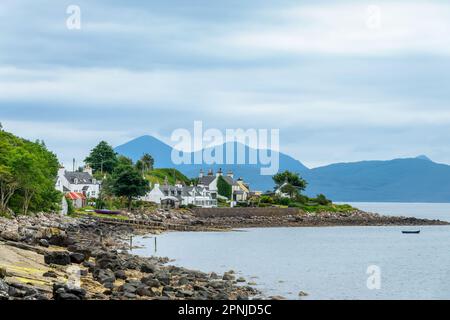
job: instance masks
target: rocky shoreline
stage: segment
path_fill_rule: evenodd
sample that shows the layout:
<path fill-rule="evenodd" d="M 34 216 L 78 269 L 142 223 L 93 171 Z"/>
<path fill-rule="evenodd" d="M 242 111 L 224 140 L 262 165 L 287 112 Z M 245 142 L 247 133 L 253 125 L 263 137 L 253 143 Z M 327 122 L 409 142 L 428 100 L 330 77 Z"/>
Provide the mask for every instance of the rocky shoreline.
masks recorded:
<path fill-rule="evenodd" d="M 447 225 L 447 222 L 403 217 L 390 217 L 359 211 L 348 213 L 327 213 L 313 214 L 303 213 L 272 216 L 213 216 L 199 217 L 189 210 L 158 210 L 150 212 L 126 213 L 122 219 L 101 219 L 89 216 L 74 218 L 42 213 L 34 216 L 20 216 L 13 219 L 0 218 L 0 300 L 16 299 L 37 300 L 82 300 L 86 299 L 111 300 L 166 300 L 170 299 L 219 300 L 265 298 L 242 278 L 237 279 L 232 270 L 222 275 L 211 274 L 168 265 L 168 258 L 140 257 L 129 253 L 131 236 L 138 234 L 156 234 L 169 230 L 209 231 L 228 230 L 235 228 L 262 227 L 357 226 L 372 226 L 401 225 L 407 226 L 428 225 Z"/>
<path fill-rule="evenodd" d="M 229 215 L 208 215 L 200 216 L 195 214 L 189 210 L 170 211 L 166 210 L 157 210 L 150 213 L 127 213 L 128 218 L 134 221 L 138 221 L 160 223 L 163 230 L 170 229 L 172 225 L 174 230 L 184 230 L 180 227 L 187 226 L 186 231 L 227 230 L 235 228 L 272 227 L 301 227 L 356 226 L 412 226 L 435 225 L 448 225 L 448 222 L 438 220 L 422 219 L 410 217 L 386 216 L 375 213 L 370 213 L 355 209 L 354 211 L 345 213 L 328 212 L 312 213 L 303 212 L 299 210 L 294 213 L 290 210 L 287 214 L 281 215 L 265 215 L 251 214 Z"/>
<path fill-rule="evenodd" d="M 238 299 L 248 299 L 256 296 L 259 292 L 250 286 L 238 284 L 233 271 L 220 275 L 213 273 L 209 274 L 198 271 L 167 265 L 168 258 L 146 258 L 129 254 L 125 239 L 136 232 L 131 228 L 124 226 L 111 226 L 92 219 L 77 219 L 48 214 L 40 214 L 34 217 L 19 217 L 15 219 L 0 218 L 0 300 L 16 299 L 35 300 L 76 300 L 93 299 L 106 300 L 110 299 L 117 300 L 135 299 L 144 300 L 193 299 L 198 300 L 215 299 L 219 300 Z"/>

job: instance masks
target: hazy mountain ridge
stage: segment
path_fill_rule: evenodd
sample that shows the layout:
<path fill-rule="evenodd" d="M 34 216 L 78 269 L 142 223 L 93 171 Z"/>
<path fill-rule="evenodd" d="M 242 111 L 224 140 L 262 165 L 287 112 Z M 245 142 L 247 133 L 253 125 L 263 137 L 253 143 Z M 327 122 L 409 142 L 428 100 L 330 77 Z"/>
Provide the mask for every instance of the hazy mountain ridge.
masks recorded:
<path fill-rule="evenodd" d="M 349 163 L 340 163 L 309 169 L 296 159 L 280 152 L 280 171 L 288 170 L 300 173 L 309 183 L 306 193 L 311 196 L 322 193 L 335 201 L 369 201 L 416 202 L 450 202 L 450 166 L 433 162 L 427 157 L 423 155 L 414 158 L 398 159 L 383 161 L 372 160 Z M 274 185 L 271 176 L 262 176 L 260 172 L 261 164 L 238 165 L 228 165 L 216 164 L 211 166 L 207 165 L 189 164 L 174 165 L 171 160 L 172 147 L 151 136 L 143 136 L 115 148 L 118 153 L 137 160 L 146 152 L 150 153 L 155 159 L 155 168 L 168 168 L 173 167 L 189 177 L 197 177 L 200 169 L 207 170 L 211 168 L 216 172 L 220 167 L 225 172 L 229 170 L 233 171 L 235 178 L 240 177 L 250 183 L 252 189 L 261 191 L 272 190 Z M 246 155 L 251 148 L 245 146 Z M 223 150 L 226 156 L 226 147 L 224 143 Z"/>

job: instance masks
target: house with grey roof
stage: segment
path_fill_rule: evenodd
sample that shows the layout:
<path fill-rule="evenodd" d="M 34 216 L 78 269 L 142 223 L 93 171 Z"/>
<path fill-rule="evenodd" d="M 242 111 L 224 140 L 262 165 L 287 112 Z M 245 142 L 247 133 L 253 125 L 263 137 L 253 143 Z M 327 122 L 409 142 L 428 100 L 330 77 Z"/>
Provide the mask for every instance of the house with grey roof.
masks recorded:
<path fill-rule="evenodd" d="M 96 180 L 93 176 L 92 169 L 87 165 L 82 172 L 74 172 L 66 171 L 64 167 L 61 167 L 58 172 L 57 180 L 55 186 L 57 190 L 65 194 L 70 193 L 76 193 L 83 194 L 87 199 L 92 198 L 96 199 L 99 197 L 101 185 L 101 181 Z"/>
<path fill-rule="evenodd" d="M 178 184 L 174 186 L 165 183 L 162 185 L 158 184 L 154 184 L 154 185 L 149 193 L 143 197 L 141 197 L 141 200 L 155 203 L 160 205 L 164 204 L 168 200 L 173 200 L 178 199 L 179 204 L 187 206 L 188 205 L 193 205 L 206 208 L 217 207 L 217 199 L 213 198 L 211 193 L 207 188 L 195 186 L 185 186 Z"/>
<path fill-rule="evenodd" d="M 250 192 L 249 186 L 240 178 L 236 180 L 234 179 L 234 175 L 232 171 L 228 171 L 225 175 L 220 168 L 215 175 L 211 168 L 205 176 L 203 169 L 201 169 L 199 175 L 198 182 L 198 186 L 206 188 L 212 193 L 215 198 L 219 197 L 218 193 L 217 182 L 220 176 L 222 177 L 226 183 L 230 185 L 232 189 L 232 199 L 228 199 L 235 202 L 240 201 L 245 201 L 248 199 Z"/>

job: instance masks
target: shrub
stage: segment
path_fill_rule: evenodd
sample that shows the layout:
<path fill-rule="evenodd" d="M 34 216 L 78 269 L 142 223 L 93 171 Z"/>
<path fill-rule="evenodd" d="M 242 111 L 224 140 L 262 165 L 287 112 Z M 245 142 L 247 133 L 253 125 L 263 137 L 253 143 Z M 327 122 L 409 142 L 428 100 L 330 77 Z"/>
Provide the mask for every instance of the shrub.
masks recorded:
<path fill-rule="evenodd" d="M 273 198 L 269 196 L 264 195 L 260 197 L 260 199 L 259 203 L 262 204 L 260 203 L 267 204 L 272 204 L 274 203 L 274 199 Z"/>
<path fill-rule="evenodd" d="M 325 195 L 321 194 L 317 195 L 315 200 L 318 204 L 323 205 L 328 205 L 332 203 L 333 202 L 328 199 L 327 199 Z"/>

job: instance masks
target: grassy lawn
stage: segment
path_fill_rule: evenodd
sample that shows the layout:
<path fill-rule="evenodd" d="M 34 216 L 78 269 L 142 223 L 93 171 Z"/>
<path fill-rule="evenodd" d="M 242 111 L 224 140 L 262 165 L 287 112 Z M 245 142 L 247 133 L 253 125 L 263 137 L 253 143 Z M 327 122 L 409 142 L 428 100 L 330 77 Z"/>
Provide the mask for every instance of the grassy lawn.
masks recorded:
<path fill-rule="evenodd" d="M 100 214 L 93 212 L 87 212 L 83 210 L 78 210 L 73 214 L 69 216 L 77 218 L 87 217 L 106 218 L 121 220 L 129 220 L 129 217 L 121 215 L 114 215 L 104 214 Z"/>

